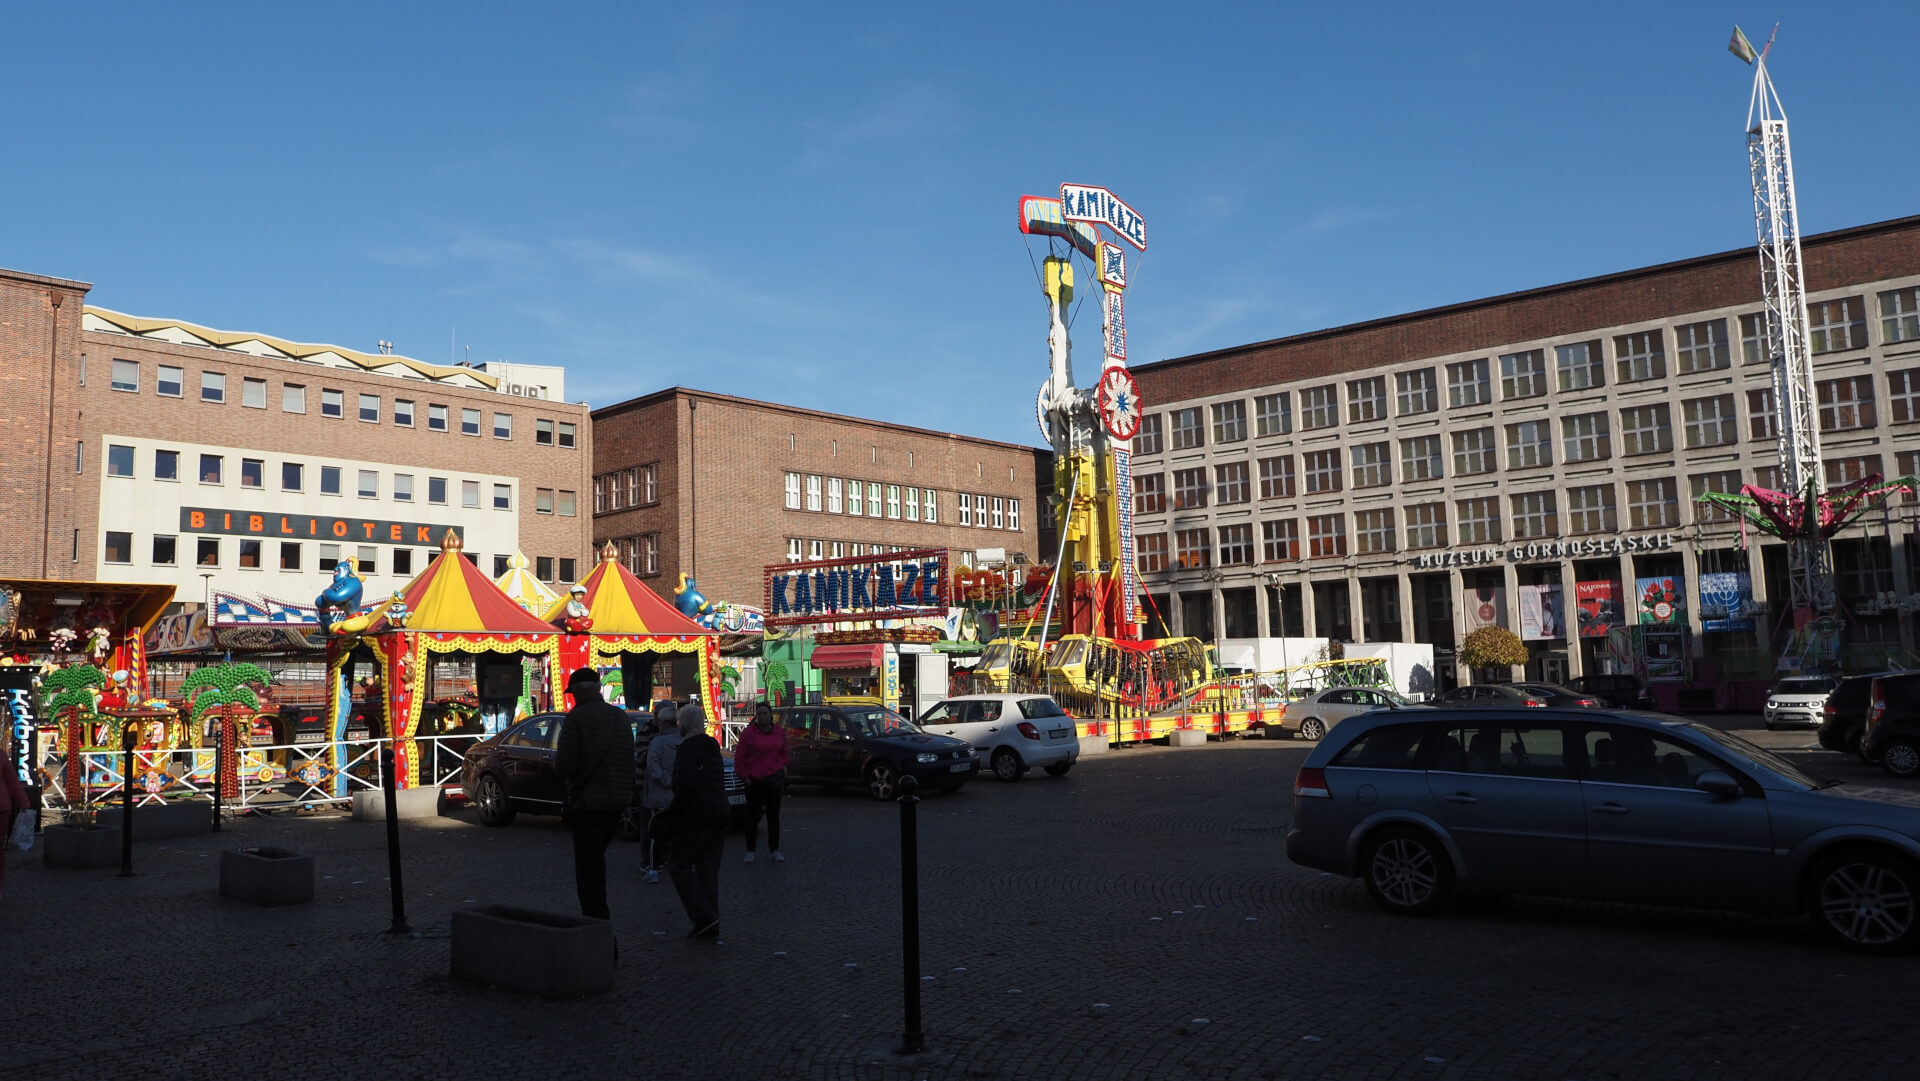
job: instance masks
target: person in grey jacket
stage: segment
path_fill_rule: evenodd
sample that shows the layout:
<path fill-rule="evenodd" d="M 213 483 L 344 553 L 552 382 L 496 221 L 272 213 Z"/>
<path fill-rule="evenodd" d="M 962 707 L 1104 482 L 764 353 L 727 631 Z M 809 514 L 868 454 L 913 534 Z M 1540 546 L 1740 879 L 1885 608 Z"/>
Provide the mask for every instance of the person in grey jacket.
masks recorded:
<path fill-rule="evenodd" d="M 634 747 L 632 726 L 625 712 L 603 700 L 597 671 L 582 667 L 571 674 L 566 688 L 576 703 L 562 721 L 556 750 L 555 769 L 565 785 L 566 799 L 562 816 L 572 835 L 577 893 L 583 916 L 610 919 L 606 890 L 606 851 L 632 796 Z"/>
<path fill-rule="evenodd" d="M 706 730 L 706 716 L 699 702 L 691 702 L 680 709 L 678 716 L 681 739 L 676 747 L 672 804 L 667 813 L 673 836 L 670 873 L 684 909 L 691 922 L 690 938 L 715 939 L 719 933 L 718 876 L 729 810 L 724 777 L 725 765 L 719 744 Z"/>
<path fill-rule="evenodd" d="M 643 816 L 642 829 L 644 850 L 645 882 L 650 884 L 659 882 L 661 871 L 665 870 L 669 844 L 652 837 L 651 820 L 671 804 L 671 783 L 675 752 L 680 740 L 675 702 L 667 698 L 654 702 L 652 725 L 637 753 L 646 766 L 639 776 Z M 657 774 L 653 764 L 664 761 L 664 774 Z"/>

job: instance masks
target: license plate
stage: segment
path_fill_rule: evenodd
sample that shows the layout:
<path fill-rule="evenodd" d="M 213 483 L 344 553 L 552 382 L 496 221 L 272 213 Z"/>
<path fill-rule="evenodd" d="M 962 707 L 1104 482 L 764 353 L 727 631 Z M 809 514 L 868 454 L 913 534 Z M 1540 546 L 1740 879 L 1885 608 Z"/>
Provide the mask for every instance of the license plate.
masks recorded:
<path fill-rule="evenodd" d="M 1069 734 L 1069 730 L 1065 728 L 1058 728 L 1049 730 L 1049 738 L 1064 738 Z"/>
<path fill-rule="evenodd" d="M 728 797 L 728 804 L 735 806 L 744 805 L 746 798 L 744 794 L 730 794 Z"/>
<path fill-rule="evenodd" d="M 968 762 L 953 763 L 950 767 L 950 772 L 968 772 L 972 767 L 972 763 Z"/>

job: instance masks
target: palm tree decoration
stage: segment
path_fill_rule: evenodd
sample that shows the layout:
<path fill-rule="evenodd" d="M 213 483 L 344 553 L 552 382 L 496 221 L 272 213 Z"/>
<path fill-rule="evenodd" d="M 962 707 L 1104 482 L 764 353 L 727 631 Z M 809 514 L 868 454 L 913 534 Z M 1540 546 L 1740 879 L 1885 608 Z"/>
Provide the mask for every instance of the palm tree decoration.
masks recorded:
<path fill-rule="evenodd" d="M 763 678 L 766 694 L 769 702 L 776 706 L 791 705 L 785 701 L 785 685 L 788 679 L 788 669 L 782 661 L 774 660 L 767 663 L 763 669 Z"/>
<path fill-rule="evenodd" d="M 242 662 L 229 662 L 200 667 L 192 672 L 181 685 L 181 692 L 190 697 L 190 713 L 195 732 L 204 731 L 205 718 L 211 713 L 221 726 L 218 771 L 222 798 L 237 798 L 239 794 L 238 769 L 238 742 L 240 718 L 259 713 L 260 703 L 250 684 L 265 686 L 271 682 L 271 675 L 258 665 Z"/>
<path fill-rule="evenodd" d="M 727 664 L 720 667 L 720 680 L 723 696 L 729 700 L 735 698 L 741 676 L 740 670 L 736 665 Z"/>
<path fill-rule="evenodd" d="M 96 690 L 107 683 L 105 672 L 90 664 L 79 664 L 54 670 L 43 678 L 42 687 L 46 713 L 63 724 L 66 738 L 65 781 L 69 806 L 78 795 L 83 804 L 91 804 L 85 785 L 84 752 L 86 726 L 98 717 Z"/>

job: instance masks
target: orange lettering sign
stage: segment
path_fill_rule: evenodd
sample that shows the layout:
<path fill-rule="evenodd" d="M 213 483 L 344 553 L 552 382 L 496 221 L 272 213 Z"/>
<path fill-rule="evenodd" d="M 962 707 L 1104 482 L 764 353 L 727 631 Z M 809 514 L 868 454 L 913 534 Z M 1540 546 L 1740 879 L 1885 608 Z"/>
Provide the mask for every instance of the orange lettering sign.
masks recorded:
<path fill-rule="evenodd" d="M 292 534 L 293 530 L 290 526 L 286 516 L 280 517 L 280 532 L 283 534 Z"/>
<path fill-rule="evenodd" d="M 343 520 L 335 520 L 332 525 L 332 531 L 334 536 L 341 538 L 347 537 L 348 533 L 347 523 Z"/>
<path fill-rule="evenodd" d="M 392 541 L 397 542 L 403 541 L 403 527 L 400 523 L 395 523 L 390 526 L 389 532 L 389 536 Z"/>
<path fill-rule="evenodd" d="M 375 523 L 369 522 L 362 522 L 361 525 L 365 535 L 365 539 L 372 539 L 375 528 Z"/>
<path fill-rule="evenodd" d="M 416 526 L 416 542 L 423 544 L 430 544 L 429 527 L 423 526 Z"/>
<path fill-rule="evenodd" d="M 258 515 L 250 515 L 248 519 L 248 528 L 250 532 L 259 532 L 264 530 L 264 520 L 262 516 Z"/>
<path fill-rule="evenodd" d="M 195 510 L 190 513 L 190 527 L 194 530 L 205 528 L 206 524 L 205 514 L 201 511 Z"/>

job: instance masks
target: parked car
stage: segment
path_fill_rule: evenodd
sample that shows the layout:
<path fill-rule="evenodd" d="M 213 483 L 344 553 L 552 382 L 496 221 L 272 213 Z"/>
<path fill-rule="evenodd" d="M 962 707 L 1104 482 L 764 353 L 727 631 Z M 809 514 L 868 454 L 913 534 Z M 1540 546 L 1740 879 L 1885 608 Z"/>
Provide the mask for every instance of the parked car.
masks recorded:
<path fill-rule="evenodd" d="M 1867 709 L 1871 699 L 1871 689 L 1875 676 L 1868 675 L 1843 678 L 1822 707 L 1823 720 L 1817 734 L 1819 743 L 1828 749 L 1856 753 L 1860 751 Z"/>
<path fill-rule="evenodd" d="M 554 712 L 532 715 L 469 747 L 462 761 L 461 786 L 467 801 L 477 808 L 481 823 L 491 826 L 509 825 L 519 813 L 558 815 L 565 799 L 565 787 L 554 766 L 563 713 Z M 736 810 L 745 807 L 745 785 L 734 773 L 731 754 L 723 756 L 728 801 Z M 637 736 L 642 727 L 650 723 L 649 714 L 627 710 Z M 633 803 L 638 803 L 643 785 L 636 781 Z"/>
<path fill-rule="evenodd" d="M 1377 709 L 1415 706 L 1412 702 L 1391 689 L 1377 688 L 1335 687 L 1312 692 L 1303 698 L 1285 705 L 1278 724 L 1267 729 L 1307 740 L 1318 740 L 1341 721 Z"/>
<path fill-rule="evenodd" d="M 1903 952 L 1920 943 L 1920 808 L 1907 793 L 1849 786 L 1811 776 L 1801 768 L 1732 734 L 1677 718 L 1621 711 L 1469 709 L 1450 714 L 1410 710 L 1383 711 L 1353 719 L 1309 753 L 1295 780 L 1287 856 L 1303 866 L 1361 878 L 1382 909 L 1408 915 L 1431 914 L 1456 893 L 1543 895 L 1634 903 L 1801 912 L 1839 942 L 1869 952 Z"/>
<path fill-rule="evenodd" d="M 841 785 L 863 784 L 875 799 L 892 800 L 902 776 L 914 776 L 921 787 L 956 791 L 977 774 L 981 762 L 974 748 L 963 740 L 926 732 L 895 711 L 876 706 L 821 706 L 776 709 L 776 721 L 787 729 L 790 752 L 788 778 L 790 783 Z"/>
<path fill-rule="evenodd" d="M 1825 676 L 1799 676 L 1780 679 L 1769 691 L 1763 710 L 1763 719 L 1768 729 L 1790 726 L 1814 727 L 1822 723 L 1824 703 L 1836 686 L 1836 680 Z"/>
<path fill-rule="evenodd" d="M 1544 699 L 1514 685 L 1498 684 L 1476 684 L 1449 690 L 1436 697 L 1431 704 L 1443 708 L 1457 708 L 1476 707 L 1487 708 L 1544 707 L 1548 704 Z"/>
<path fill-rule="evenodd" d="M 1066 776 L 1079 757 L 1078 731 L 1074 719 L 1049 696 L 1029 694 L 974 694 L 945 699 L 932 706 L 918 719 L 918 725 L 929 732 L 959 739 L 973 746 L 1000 780 L 1018 781 L 1029 768 L 1039 767 L 1052 777 Z"/>
<path fill-rule="evenodd" d="M 1539 682 L 1524 682 L 1511 685 L 1515 688 L 1542 700 L 1550 707 L 1577 708 L 1600 708 L 1605 704 L 1596 696 L 1561 685 Z"/>
<path fill-rule="evenodd" d="M 1860 747 L 1861 754 L 1869 761 L 1877 761 L 1889 774 L 1904 778 L 1920 775 L 1920 672 L 1880 675 L 1873 679 Z"/>
<path fill-rule="evenodd" d="M 1599 698 L 1606 707 L 1621 709 L 1654 709 L 1655 702 L 1647 681 L 1633 674 L 1617 673 L 1582 676 L 1570 680 L 1566 686 L 1577 692 Z"/>

